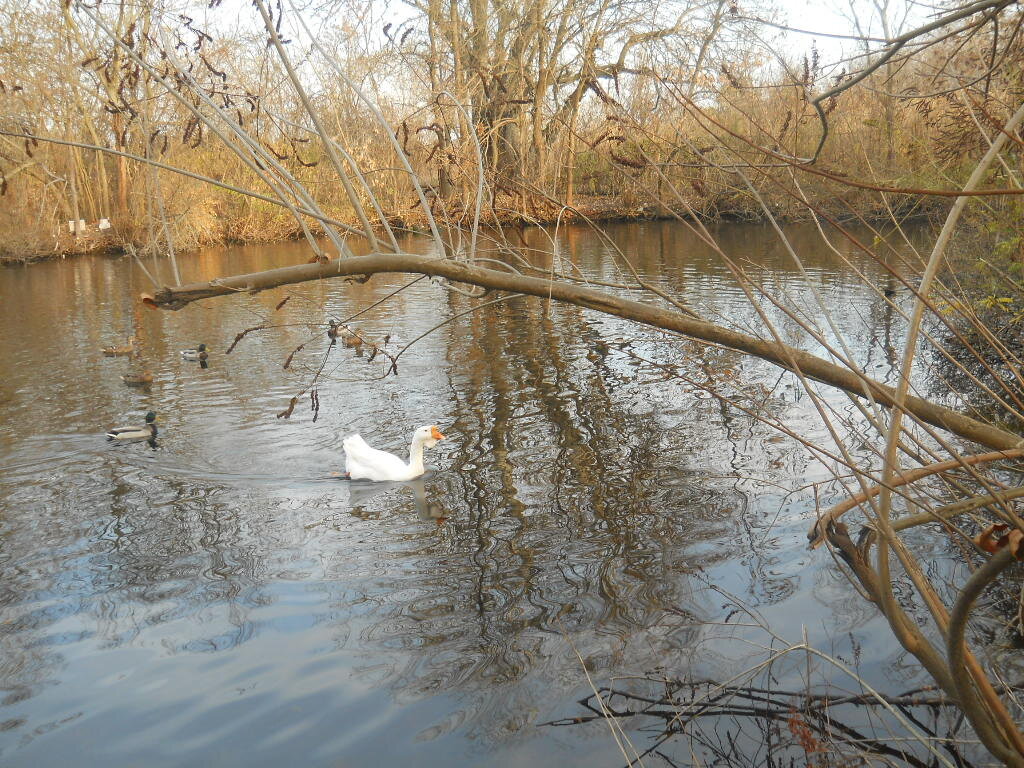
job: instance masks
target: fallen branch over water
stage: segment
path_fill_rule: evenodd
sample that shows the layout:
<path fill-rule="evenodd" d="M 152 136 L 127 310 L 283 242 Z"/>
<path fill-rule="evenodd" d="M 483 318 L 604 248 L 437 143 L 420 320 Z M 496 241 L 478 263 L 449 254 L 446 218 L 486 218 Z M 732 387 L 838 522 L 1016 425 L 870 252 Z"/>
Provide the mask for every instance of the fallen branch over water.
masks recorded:
<path fill-rule="evenodd" d="M 324 263 L 302 264 L 175 287 L 164 287 L 153 295 L 143 294 L 143 301 L 154 308 L 179 309 L 194 301 L 241 292 L 253 293 L 281 286 L 316 280 L 372 275 L 382 273 L 409 273 L 427 275 L 493 290 L 507 291 L 560 301 L 723 346 L 766 360 L 783 368 L 863 398 L 870 398 L 889 408 L 896 402 L 896 390 L 864 375 L 785 344 L 764 340 L 695 318 L 676 310 L 667 309 L 579 285 L 525 276 L 500 270 L 478 267 L 466 262 L 405 253 L 375 253 L 368 255 L 334 260 Z M 920 398 L 908 395 L 904 408 L 914 418 L 995 450 L 1015 449 L 1020 443 L 1019 436 Z"/>

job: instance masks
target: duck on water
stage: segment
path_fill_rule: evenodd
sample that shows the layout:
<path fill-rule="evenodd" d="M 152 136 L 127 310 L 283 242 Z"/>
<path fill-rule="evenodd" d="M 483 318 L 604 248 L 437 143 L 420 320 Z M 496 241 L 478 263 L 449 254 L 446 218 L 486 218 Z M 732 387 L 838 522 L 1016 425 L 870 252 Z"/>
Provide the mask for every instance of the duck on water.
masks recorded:
<path fill-rule="evenodd" d="M 156 418 L 155 412 L 149 411 L 145 417 L 145 424 L 138 426 L 115 427 L 109 430 L 106 434 L 107 440 L 122 442 L 126 442 L 140 440 L 150 440 L 155 439 L 157 435 Z"/>

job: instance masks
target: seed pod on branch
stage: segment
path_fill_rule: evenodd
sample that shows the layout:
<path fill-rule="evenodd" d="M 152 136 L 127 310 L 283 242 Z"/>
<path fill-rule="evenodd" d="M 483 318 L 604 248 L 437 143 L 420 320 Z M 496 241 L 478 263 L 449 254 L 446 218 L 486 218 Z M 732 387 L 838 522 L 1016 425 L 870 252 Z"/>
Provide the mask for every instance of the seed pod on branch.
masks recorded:
<path fill-rule="evenodd" d="M 290 366 L 292 362 L 294 355 L 300 351 L 304 348 L 305 344 L 301 344 L 290 353 L 287 358 L 283 365 L 283 369 L 287 370 Z"/>
<path fill-rule="evenodd" d="M 288 407 L 283 411 L 277 414 L 276 418 L 280 419 L 282 418 L 287 419 L 291 416 L 295 406 L 298 401 L 298 396 L 296 396 L 291 398 Z"/>
<path fill-rule="evenodd" d="M 610 157 L 618 163 L 627 167 L 638 169 L 642 169 L 646 167 L 646 162 L 625 157 L 617 154 L 613 151 L 610 151 Z"/>
<path fill-rule="evenodd" d="M 182 136 L 182 144 L 189 144 L 193 134 L 199 127 L 199 117 L 191 117 L 187 123 Z"/>
<path fill-rule="evenodd" d="M 250 333 L 256 331 L 266 329 L 266 324 L 260 324 L 260 325 L 248 328 L 237 334 L 234 340 L 224 354 L 230 354 L 238 343 L 246 336 Z"/>
<path fill-rule="evenodd" d="M 792 117 L 792 110 L 787 110 L 787 112 L 781 128 L 778 135 L 778 140 L 782 141 L 790 125 Z"/>

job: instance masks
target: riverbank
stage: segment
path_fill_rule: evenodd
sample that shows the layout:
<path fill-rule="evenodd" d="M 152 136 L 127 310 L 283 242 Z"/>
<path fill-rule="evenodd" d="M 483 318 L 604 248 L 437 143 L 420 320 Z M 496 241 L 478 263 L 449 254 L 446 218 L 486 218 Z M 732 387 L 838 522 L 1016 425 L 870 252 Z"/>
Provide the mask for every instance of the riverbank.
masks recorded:
<path fill-rule="evenodd" d="M 483 226 L 522 227 L 586 222 L 617 223 L 695 218 L 705 224 L 718 223 L 762 222 L 768 220 L 762 210 L 733 201 L 695 202 L 680 210 L 673 210 L 661 204 L 645 203 L 616 196 L 578 197 L 573 206 L 558 205 L 545 201 L 528 203 L 526 211 L 493 208 L 482 211 L 480 222 Z M 124 233 L 115 226 L 101 231 L 91 222 L 87 222 L 84 232 L 76 235 L 64 231 L 46 235 L 21 231 L 20 237 L 6 236 L 0 238 L 0 266 L 14 266 L 89 254 L 124 255 L 126 242 L 132 242 L 140 252 L 148 251 L 147 236 L 150 232 L 134 226 Z M 298 226 L 289 224 L 283 217 L 267 228 L 240 227 L 225 219 L 218 227 L 190 228 L 192 237 L 174 237 L 177 252 L 189 252 L 203 247 L 265 244 L 301 240 L 304 234 Z M 889 210 L 868 209 L 859 214 L 852 213 L 847 202 L 833 200 L 815 207 L 823 217 L 840 222 L 860 221 L 875 224 L 891 224 L 893 215 L 900 217 L 900 221 L 918 220 L 940 213 L 943 201 L 926 206 L 908 204 Z M 429 234 L 427 218 L 416 209 L 389 217 L 389 224 L 396 233 Z M 813 219 L 807 208 L 773 202 L 769 207 L 777 220 L 787 223 L 800 223 Z M 443 219 L 457 226 L 468 228 L 473 223 L 472 211 L 447 211 Z M 323 235 L 322 229 L 312 227 L 314 234 Z M 435 209 L 435 217 L 442 219 L 442 211 Z M 166 252 L 166 247 L 160 244 L 157 252 Z M 359 227 L 354 219 L 348 224 Z"/>

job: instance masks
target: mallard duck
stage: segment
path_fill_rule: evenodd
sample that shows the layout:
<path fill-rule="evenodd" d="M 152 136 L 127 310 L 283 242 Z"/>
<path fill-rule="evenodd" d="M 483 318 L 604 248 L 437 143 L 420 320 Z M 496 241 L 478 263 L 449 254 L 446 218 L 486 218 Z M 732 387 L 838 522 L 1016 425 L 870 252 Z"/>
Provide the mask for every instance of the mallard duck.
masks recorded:
<path fill-rule="evenodd" d="M 346 468 L 349 478 L 353 480 L 366 479 L 377 481 L 407 481 L 424 475 L 423 450 L 429 448 L 445 437 L 436 426 L 422 426 L 415 430 L 411 443 L 409 461 L 405 462 L 396 455 L 372 448 L 358 433 L 343 439 L 343 446 L 346 456 Z"/>
<path fill-rule="evenodd" d="M 361 347 L 363 343 L 362 337 L 356 332 L 346 325 L 342 325 L 340 334 L 342 338 L 343 343 L 346 347 L 357 348 Z"/>
<path fill-rule="evenodd" d="M 145 417 L 145 425 L 141 426 L 119 427 L 110 430 L 105 434 L 109 440 L 123 441 L 146 440 L 153 439 L 157 436 L 156 415 L 154 411 L 149 411 Z"/>
<path fill-rule="evenodd" d="M 134 340 L 129 340 L 128 344 L 124 346 L 110 346 L 102 348 L 101 351 L 103 355 L 112 357 L 117 356 L 129 356 L 133 355 L 135 351 L 134 346 Z"/>
<path fill-rule="evenodd" d="M 122 375 L 121 377 L 124 383 L 129 386 L 140 386 L 152 383 L 153 379 L 153 374 L 148 371 L 137 373 L 130 373 Z"/>
<path fill-rule="evenodd" d="M 327 334 L 331 341 L 332 347 L 340 337 L 345 347 L 360 347 L 363 343 L 363 339 L 347 325 L 338 323 L 330 319 Z"/>
<path fill-rule="evenodd" d="M 200 343 L 197 348 L 181 350 L 180 353 L 183 359 L 190 361 L 202 361 L 207 360 L 208 356 L 205 343 Z"/>

